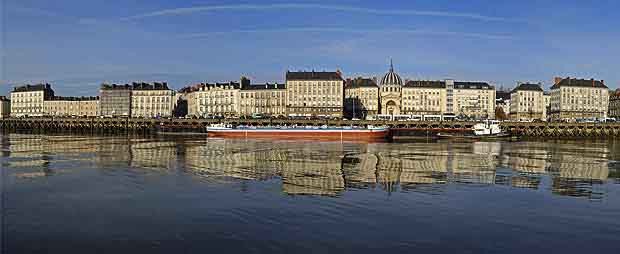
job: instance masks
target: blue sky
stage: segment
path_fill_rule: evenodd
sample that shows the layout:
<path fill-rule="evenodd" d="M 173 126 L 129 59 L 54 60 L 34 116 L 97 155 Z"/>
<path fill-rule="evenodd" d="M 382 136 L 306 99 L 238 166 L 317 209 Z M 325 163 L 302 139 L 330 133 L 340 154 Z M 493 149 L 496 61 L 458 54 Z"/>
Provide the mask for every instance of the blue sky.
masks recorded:
<path fill-rule="evenodd" d="M 57 93 L 64 95 L 95 95 L 101 82 L 168 81 L 174 89 L 202 80 L 210 82 L 236 80 L 242 75 L 250 76 L 254 82 L 283 81 L 285 70 L 334 70 L 339 67 L 348 77 L 363 76 L 382 76 L 388 69 L 390 57 L 394 59 L 395 69 L 404 79 L 433 79 L 482 80 L 505 87 L 513 87 L 517 81 L 543 82 L 548 86 L 554 76 L 565 76 L 602 79 L 613 89 L 620 83 L 618 63 L 620 56 L 620 21 L 616 15 L 620 8 L 620 1 L 540 0 L 505 1 L 495 0 L 450 1 L 446 0 L 408 1 L 177 1 L 151 0 L 124 1 L 108 0 L 64 0 L 46 1 L 24 0 L 3 0 L 2 5 L 3 38 L 1 47 L 3 56 L 0 94 L 6 94 L 14 83 L 46 81 L 52 83 Z"/>

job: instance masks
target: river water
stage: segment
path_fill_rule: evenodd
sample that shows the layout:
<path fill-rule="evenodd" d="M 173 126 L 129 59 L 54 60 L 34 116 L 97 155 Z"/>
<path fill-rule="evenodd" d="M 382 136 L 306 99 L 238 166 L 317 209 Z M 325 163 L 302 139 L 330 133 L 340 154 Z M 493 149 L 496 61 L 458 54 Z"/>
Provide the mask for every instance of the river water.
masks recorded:
<path fill-rule="evenodd" d="M 619 253 L 620 246 L 620 141 L 540 141 L 459 143 L 441 142 L 419 143 L 358 143 L 223 139 L 171 136 L 156 137 L 12 134 L 1 134 L 0 138 L 2 189 L 2 253 L 217 253 L 379 253 L 386 251 L 403 253 Z"/>

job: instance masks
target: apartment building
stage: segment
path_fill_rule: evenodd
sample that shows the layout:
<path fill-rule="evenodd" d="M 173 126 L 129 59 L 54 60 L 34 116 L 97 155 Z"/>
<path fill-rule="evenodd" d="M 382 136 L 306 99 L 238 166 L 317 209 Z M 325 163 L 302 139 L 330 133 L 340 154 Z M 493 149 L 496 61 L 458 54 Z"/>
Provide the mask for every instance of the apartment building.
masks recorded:
<path fill-rule="evenodd" d="M 11 103 L 10 99 L 9 99 L 5 96 L 0 96 L 0 119 L 10 117 L 11 107 L 10 105 Z"/>
<path fill-rule="evenodd" d="M 549 114 L 551 119 L 556 120 L 566 120 L 592 118 L 606 118 L 609 108 L 609 91 L 603 80 L 589 79 L 591 80 L 572 78 L 569 77 L 565 78 L 554 78 L 554 84 L 551 88 L 550 95 L 550 110 Z"/>
<path fill-rule="evenodd" d="M 132 83 L 131 106 L 131 116 L 134 117 L 148 118 L 155 117 L 171 117 L 173 113 L 175 101 L 175 92 L 168 88 L 167 82 L 154 82 L 153 84 L 141 82 L 143 83 Z"/>
<path fill-rule="evenodd" d="M 344 108 L 346 118 L 354 118 L 365 119 L 369 117 L 374 117 L 379 114 L 379 87 L 375 79 L 363 78 L 359 77 L 354 79 L 347 79 L 345 83 Z"/>
<path fill-rule="evenodd" d="M 225 83 L 218 83 L 212 84 L 206 83 L 202 83 L 195 85 L 190 88 L 191 92 L 187 95 L 188 105 L 188 116 L 197 117 L 219 116 L 228 117 L 234 117 L 239 115 L 239 102 L 240 84 L 237 82 L 231 82 Z"/>
<path fill-rule="evenodd" d="M 238 116 L 250 116 L 254 114 L 261 114 L 274 117 L 281 116 L 281 117 L 286 115 L 286 103 L 287 93 L 285 84 L 272 83 L 258 84 L 254 84 L 250 85 L 248 79 L 248 83 L 242 86 L 239 92 L 239 109 Z"/>
<path fill-rule="evenodd" d="M 131 100 L 132 86 L 128 84 L 123 85 L 111 84 L 105 84 L 105 83 L 101 85 L 100 90 L 99 115 L 104 116 L 110 117 L 121 116 L 127 117 L 131 116 Z"/>
<path fill-rule="evenodd" d="M 608 116 L 611 117 L 618 119 L 616 120 L 620 119 L 620 89 L 616 89 L 616 90 L 608 92 L 610 93 L 609 98 L 609 109 Z"/>
<path fill-rule="evenodd" d="M 56 96 L 44 101 L 44 112 L 46 116 L 54 116 L 65 117 L 69 116 L 92 117 L 98 116 L 99 114 L 98 110 L 99 106 L 99 97 L 64 97 Z"/>
<path fill-rule="evenodd" d="M 314 116 L 339 117 L 343 117 L 344 85 L 344 81 L 340 71 L 332 72 L 314 72 L 316 71 L 306 72 L 302 71 L 296 72 L 287 71 L 286 76 L 287 103 L 287 114 L 293 116 Z"/>
<path fill-rule="evenodd" d="M 415 115 L 436 115 L 445 114 L 446 110 L 446 90 L 444 81 L 431 81 L 417 80 L 415 81 L 407 81 L 402 89 L 402 103 L 401 110 L 402 114 Z"/>
<path fill-rule="evenodd" d="M 47 84 L 26 85 L 15 87 L 11 93 L 10 105 L 11 107 L 11 116 L 15 117 L 34 116 L 44 116 L 44 101 L 48 100 L 54 96 L 54 92 L 51 87 L 51 85 L 46 83 Z"/>
<path fill-rule="evenodd" d="M 521 120 L 546 119 L 545 107 L 544 93 L 540 83 L 539 84 L 521 83 L 515 88 L 511 92 L 510 118 L 514 120 Z"/>
<path fill-rule="evenodd" d="M 495 100 L 496 96 L 494 87 L 485 82 L 465 82 L 461 81 L 445 80 L 446 86 L 446 112 L 449 114 L 453 114 L 459 116 L 463 116 L 475 119 L 494 119 L 495 115 Z"/>

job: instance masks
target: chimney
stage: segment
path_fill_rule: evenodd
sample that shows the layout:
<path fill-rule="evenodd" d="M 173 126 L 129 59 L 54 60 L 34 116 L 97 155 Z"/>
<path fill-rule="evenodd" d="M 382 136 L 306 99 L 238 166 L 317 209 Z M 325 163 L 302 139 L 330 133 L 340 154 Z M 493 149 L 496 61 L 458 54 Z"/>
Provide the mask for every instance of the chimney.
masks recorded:
<path fill-rule="evenodd" d="M 559 77 L 554 77 L 554 84 L 556 84 L 560 83 L 563 78 Z"/>
<path fill-rule="evenodd" d="M 244 76 L 242 76 L 241 79 L 241 86 L 244 88 L 249 87 L 251 82 L 250 83 L 250 79 Z"/>

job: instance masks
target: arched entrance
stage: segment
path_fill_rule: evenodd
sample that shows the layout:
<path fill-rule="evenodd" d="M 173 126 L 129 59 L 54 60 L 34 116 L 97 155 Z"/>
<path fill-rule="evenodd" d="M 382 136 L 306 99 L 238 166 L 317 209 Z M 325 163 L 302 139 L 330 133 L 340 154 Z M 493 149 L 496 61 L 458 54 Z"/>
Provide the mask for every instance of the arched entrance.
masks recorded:
<path fill-rule="evenodd" d="M 393 100 L 389 100 L 385 105 L 385 109 L 384 113 L 390 115 L 396 115 L 400 114 L 400 109 L 397 103 Z"/>

